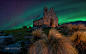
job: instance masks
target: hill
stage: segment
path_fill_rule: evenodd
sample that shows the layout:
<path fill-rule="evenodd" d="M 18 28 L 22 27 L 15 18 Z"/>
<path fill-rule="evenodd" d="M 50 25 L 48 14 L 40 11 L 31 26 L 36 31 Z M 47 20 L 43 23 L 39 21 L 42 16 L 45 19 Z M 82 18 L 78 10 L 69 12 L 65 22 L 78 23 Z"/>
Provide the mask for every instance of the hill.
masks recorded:
<path fill-rule="evenodd" d="M 64 23 L 65 24 L 76 24 L 76 25 L 80 23 L 83 24 L 85 24 L 86 26 L 86 21 L 74 21 L 76 22 Z M 62 25 L 63 25 L 63 24 L 62 23 Z"/>

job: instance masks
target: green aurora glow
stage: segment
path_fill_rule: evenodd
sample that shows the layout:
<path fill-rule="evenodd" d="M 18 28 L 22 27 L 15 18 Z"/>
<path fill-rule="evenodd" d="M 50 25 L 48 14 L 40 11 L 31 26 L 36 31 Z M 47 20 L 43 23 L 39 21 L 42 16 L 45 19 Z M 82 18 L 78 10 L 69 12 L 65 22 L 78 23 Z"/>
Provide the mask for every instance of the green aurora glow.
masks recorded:
<path fill-rule="evenodd" d="M 9 6 L 6 6 L 11 9 L 10 7 L 13 7 L 14 8 L 13 11 L 9 10 L 9 13 L 11 13 L 10 17 L 8 18 L 5 13 L 4 16 L 1 11 L 2 16 L 1 14 L 0 18 L 4 18 L 3 19 L 1 22 L 2 27 L 1 25 L 0 27 L 0 30 L 9 29 L 13 29 L 22 28 L 24 26 L 30 27 L 29 26 L 33 27 L 33 20 L 39 15 L 43 14 L 43 8 L 46 7 L 48 8 L 48 11 L 52 6 L 59 20 L 58 22 L 60 25 L 64 23 L 74 22 L 75 21 L 80 21 L 78 20 L 82 21 L 86 21 L 86 1 L 81 0 L 77 1 L 78 0 L 74 1 L 76 0 L 64 1 L 58 1 L 60 0 L 56 1 L 57 0 L 53 1 L 34 1 L 36 2 L 30 1 L 31 2 L 27 1 L 20 2 L 22 5 L 16 3 L 19 1 L 13 2 L 11 5 L 5 4 Z M 6 11 L 4 10 L 6 9 L 2 10 L 2 11 Z M 10 3 L 9 1 L 8 3 Z M 23 7 L 25 8 L 22 8 Z"/>

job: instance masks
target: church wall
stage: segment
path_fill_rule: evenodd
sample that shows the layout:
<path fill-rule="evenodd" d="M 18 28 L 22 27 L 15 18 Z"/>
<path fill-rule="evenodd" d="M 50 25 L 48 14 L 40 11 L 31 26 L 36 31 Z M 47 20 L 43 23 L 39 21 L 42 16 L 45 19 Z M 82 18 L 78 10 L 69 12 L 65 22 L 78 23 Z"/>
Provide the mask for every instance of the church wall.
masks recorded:
<path fill-rule="evenodd" d="M 45 25 L 43 26 L 50 27 L 51 27 L 50 25 L 50 20 L 53 19 L 53 23 L 52 24 L 53 26 L 52 27 L 54 27 L 58 26 L 58 19 L 53 9 L 52 7 L 50 10 L 46 12 L 47 11 L 44 11 L 44 15 L 42 19 L 36 20 L 38 21 L 33 22 L 34 25 L 38 25 L 39 22 L 39 25 Z M 46 7 L 45 9 L 47 9 Z M 42 24 L 40 24 L 40 23 L 41 23 Z"/>
<path fill-rule="evenodd" d="M 53 27 L 59 26 L 58 25 L 58 21 L 57 16 L 56 16 L 54 11 L 52 10 L 53 11 L 49 10 L 45 15 L 43 21 L 44 19 L 44 25 L 49 26 L 47 27 L 51 27 L 50 24 L 50 20 L 53 19 Z M 48 21 L 47 22 L 47 20 L 48 20 Z"/>
<path fill-rule="evenodd" d="M 43 22 L 43 19 L 40 19 L 38 20 L 34 22 L 33 21 L 33 25 L 38 26 L 39 23 L 39 26 L 42 26 Z"/>

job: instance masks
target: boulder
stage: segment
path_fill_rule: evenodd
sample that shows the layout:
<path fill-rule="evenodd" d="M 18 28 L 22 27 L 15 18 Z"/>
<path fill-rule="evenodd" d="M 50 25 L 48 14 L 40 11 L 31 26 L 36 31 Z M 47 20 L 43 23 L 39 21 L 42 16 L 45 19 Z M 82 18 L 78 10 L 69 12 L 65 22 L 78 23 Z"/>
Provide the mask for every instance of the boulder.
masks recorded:
<path fill-rule="evenodd" d="M 12 36 L 0 36 L 0 51 L 3 51 L 4 47 L 7 45 L 13 44 L 15 42 L 15 38 Z"/>
<path fill-rule="evenodd" d="M 5 36 L 7 34 L 5 33 L 0 33 L 0 36 Z"/>
<path fill-rule="evenodd" d="M 30 45 L 30 40 L 28 40 L 24 42 L 25 46 L 26 47 L 29 43 Z"/>
<path fill-rule="evenodd" d="M 25 38 L 32 38 L 34 36 L 24 36 L 26 37 L 22 37 Z"/>
<path fill-rule="evenodd" d="M 14 44 L 8 45 L 4 48 L 4 52 L 8 52 L 14 54 L 19 54 L 21 51 L 21 47 L 22 49 L 21 44 L 17 43 Z"/>
<path fill-rule="evenodd" d="M 18 35 L 22 35 L 22 33 L 18 33 Z"/>
<path fill-rule="evenodd" d="M 15 35 L 11 33 L 10 33 L 10 35 Z"/>
<path fill-rule="evenodd" d="M 0 34 L 5 33 L 2 31 L 0 31 Z"/>

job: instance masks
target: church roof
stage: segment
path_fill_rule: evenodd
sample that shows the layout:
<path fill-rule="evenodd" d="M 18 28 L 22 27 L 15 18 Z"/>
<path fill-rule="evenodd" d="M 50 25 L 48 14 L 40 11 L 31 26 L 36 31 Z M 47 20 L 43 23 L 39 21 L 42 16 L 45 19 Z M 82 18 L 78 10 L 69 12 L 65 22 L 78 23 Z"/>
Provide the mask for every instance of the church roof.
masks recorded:
<path fill-rule="evenodd" d="M 43 14 L 39 15 L 38 15 L 36 19 L 34 21 L 41 19 L 43 16 Z"/>

